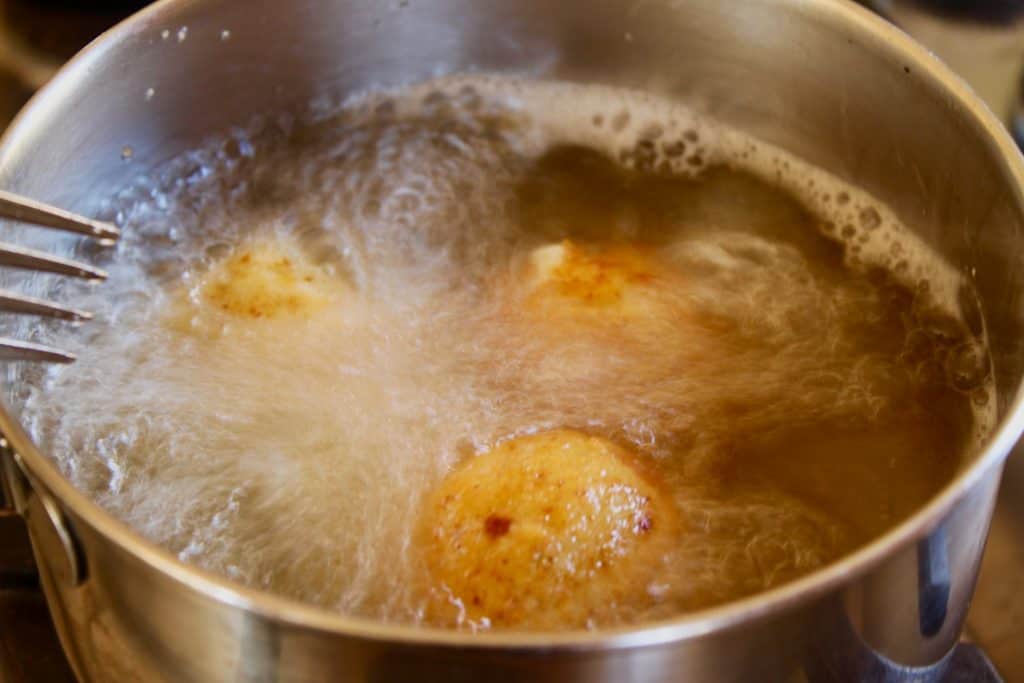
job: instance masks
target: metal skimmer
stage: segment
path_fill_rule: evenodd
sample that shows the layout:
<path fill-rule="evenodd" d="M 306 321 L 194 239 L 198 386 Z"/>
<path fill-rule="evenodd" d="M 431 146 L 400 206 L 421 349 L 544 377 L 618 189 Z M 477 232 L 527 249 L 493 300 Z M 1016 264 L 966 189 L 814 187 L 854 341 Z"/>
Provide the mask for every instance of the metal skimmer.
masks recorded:
<path fill-rule="evenodd" d="M 121 232 L 111 223 L 89 219 L 12 193 L 0 191 L 0 217 L 16 221 L 79 234 L 104 240 L 116 240 Z M 0 267 L 6 267 L 65 275 L 93 280 L 102 280 L 107 277 L 105 272 L 88 264 L 52 256 L 43 252 L 18 247 L 0 242 Z M 92 316 L 88 312 L 65 307 L 43 300 L 0 289 L 0 312 L 5 312 L 42 316 L 71 321 L 89 320 Z M 48 346 L 0 337 L 0 360 L 21 360 L 66 363 L 76 360 L 74 355 Z"/>

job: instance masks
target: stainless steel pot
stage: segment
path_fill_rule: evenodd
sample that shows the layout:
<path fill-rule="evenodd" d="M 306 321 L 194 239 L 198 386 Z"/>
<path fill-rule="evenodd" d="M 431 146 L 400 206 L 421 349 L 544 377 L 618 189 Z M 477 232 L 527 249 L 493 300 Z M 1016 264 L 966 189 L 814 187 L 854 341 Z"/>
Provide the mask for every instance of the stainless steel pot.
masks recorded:
<path fill-rule="evenodd" d="M 734 604 L 639 628 L 598 633 L 477 635 L 387 626 L 330 613 L 243 588 L 185 565 L 108 516 L 69 485 L 19 426 L 15 401 L 0 412 L 7 485 L 29 523 L 44 587 L 65 648 L 82 681 L 513 681 L 600 681 L 921 680 L 938 675 L 959 635 L 973 587 L 1004 459 L 1024 426 L 1019 386 L 1024 370 L 1024 281 L 1019 264 L 1024 246 L 1024 164 L 998 123 L 955 77 L 910 40 L 852 4 L 830 0 L 611 0 L 556 3 L 540 0 L 163 0 L 100 38 L 65 69 L 26 109 L 0 144 L 0 186 L 86 213 L 136 175 L 255 113 L 298 106 L 324 90 L 340 93 L 472 69 L 632 86 L 699 101 L 710 114 L 821 165 L 873 192 L 975 282 L 989 333 L 999 394 L 999 428 L 976 459 L 925 509 L 858 553 L 812 576 Z M 71 242 L 50 237 L 53 250 L 71 250 Z"/>

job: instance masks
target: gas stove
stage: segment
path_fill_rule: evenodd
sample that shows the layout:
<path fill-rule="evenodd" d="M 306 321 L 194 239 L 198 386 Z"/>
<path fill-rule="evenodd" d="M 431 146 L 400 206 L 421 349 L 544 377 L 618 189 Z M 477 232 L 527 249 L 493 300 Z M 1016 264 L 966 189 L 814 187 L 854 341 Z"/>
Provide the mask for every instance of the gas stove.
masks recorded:
<path fill-rule="evenodd" d="M 1024 681 L 1024 511 L 1024 462 L 1010 458 L 964 643 L 956 649 L 943 683 L 988 683 Z M 73 54 L 106 28 L 147 3 L 140 0 L 0 0 L 0 130 L 8 124 L 27 100 Z M 0 486 L 0 683 L 74 683 L 75 679 L 62 652 L 35 573 L 30 545 L 21 518 L 5 513 Z M 994 25 L 963 24 L 960 17 L 939 17 L 895 0 L 863 0 L 927 43 L 965 76 L 1000 115 L 1005 112 L 1009 123 L 1019 98 L 1020 65 L 1024 62 L 1024 38 L 1019 32 L 1010 39 Z M 990 39 L 991 50 L 977 42 L 979 34 Z M 954 0 L 940 0 L 948 5 L 964 5 Z M 1018 0 L 1000 0 L 994 4 L 1013 4 Z M 975 83 L 976 73 L 984 80 Z M 1013 43 L 1013 49 L 999 47 Z"/>

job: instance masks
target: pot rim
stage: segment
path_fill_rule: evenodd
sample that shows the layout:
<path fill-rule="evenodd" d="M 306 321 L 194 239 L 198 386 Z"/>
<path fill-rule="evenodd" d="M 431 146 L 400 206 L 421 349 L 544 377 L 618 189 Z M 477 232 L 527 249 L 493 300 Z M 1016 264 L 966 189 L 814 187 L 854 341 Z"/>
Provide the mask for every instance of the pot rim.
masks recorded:
<path fill-rule="evenodd" d="M 946 515 L 991 469 L 1000 466 L 1024 430 L 1024 388 L 1020 386 L 1001 421 L 970 464 L 924 507 L 867 545 L 820 570 L 770 590 L 729 603 L 654 622 L 595 631 L 474 633 L 437 628 L 394 624 L 344 614 L 237 584 L 226 578 L 185 563 L 128 527 L 75 488 L 40 450 L 0 400 L 0 429 L 29 472 L 34 486 L 41 484 L 74 515 L 134 558 L 211 599 L 296 628 L 321 630 L 344 636 L 398 644 L 440 646 L 475 649 L 593 651 L 653 646 L 706 636 L 795 609 L 837 589 L 932 530 Z M 949 106 L 957 108 L 1000 162 L 1005 177 L 1011 182 L 1017 205 L 1024 207 L 1024 159 L 1002 124 L 959 77 L 907 35 L 857 4 L 830 0 L 762 0 L 791 8 L 833 25 L 842 25 L 863 43 L 894 63 L 894 68 L 910 69 L 930 86 L 949 95 Z M 200 0 L 159 0 L 99 36 L 69 62 L 26 105 L 0 139 L 0 168 L 16 157 L 22 135 L 34 127 L 32 120 L 59 106 L 77 91 L 78 80 L 97 67 L 106 53 L 116 45 L 169 22 L 179 6 L 199 4 Z"/>

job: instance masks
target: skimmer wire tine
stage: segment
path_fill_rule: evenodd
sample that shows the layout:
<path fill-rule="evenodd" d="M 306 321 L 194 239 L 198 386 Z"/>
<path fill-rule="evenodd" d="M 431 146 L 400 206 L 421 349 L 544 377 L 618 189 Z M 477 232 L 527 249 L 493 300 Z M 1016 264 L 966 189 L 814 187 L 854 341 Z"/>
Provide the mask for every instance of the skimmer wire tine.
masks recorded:
<path fill-rule="evenodd" d="M 40 202 L 0 190 L 0 217 L 16 221 L 91 237 L 110 243 L 119 238 L 120 232 L 113 224 L 86 218 Z M 100 281 L 106 278 L 105 272 L 88 264 L 50 255 L 46 253 L 0 242 L 0 266 L 51 273 Z M 0 290 L 0 312 L 41 316 L 70 321 L 88 320 L 92 317 L 90 313 L 6 290 Z M 68 363 L 76 359 L 74 355 L 49 346 L 7 338 L 0 338 L 0 361 L 32 361 Z"/>
<path fill-rule="evenodd" d="M 8 219 L 104 239 L 116 239 L 120 234 L 119 228 L 110 223 L 89 219 L 31 199 L 0 190 L 0 217 Z"/>
<path fill-rule="evenodd" d="M 14 246 L 0 242 L 0 266 L 39 271 L 89 279 L 102 280 L 106 278 L 105 271 L 81 262 L 51 256 L 46 253 Z"/>
<path fill-rule="evenodd" d="M 45 316 L 70 321 L 84 321 L 92 318 L 91 314 L 85 311 L 65 307 L 54 304 L 45 300 L 18 294 L 7 290 L 0 289 L 0 312 L 6 312 Z"/>
<path fill-rule="evenodd" d="M 76 359 L 76 355 L 48 346 L 6 338 L 0 338 L 0 361 L 29 361 L 59 363 L 70 363 Z"/>

